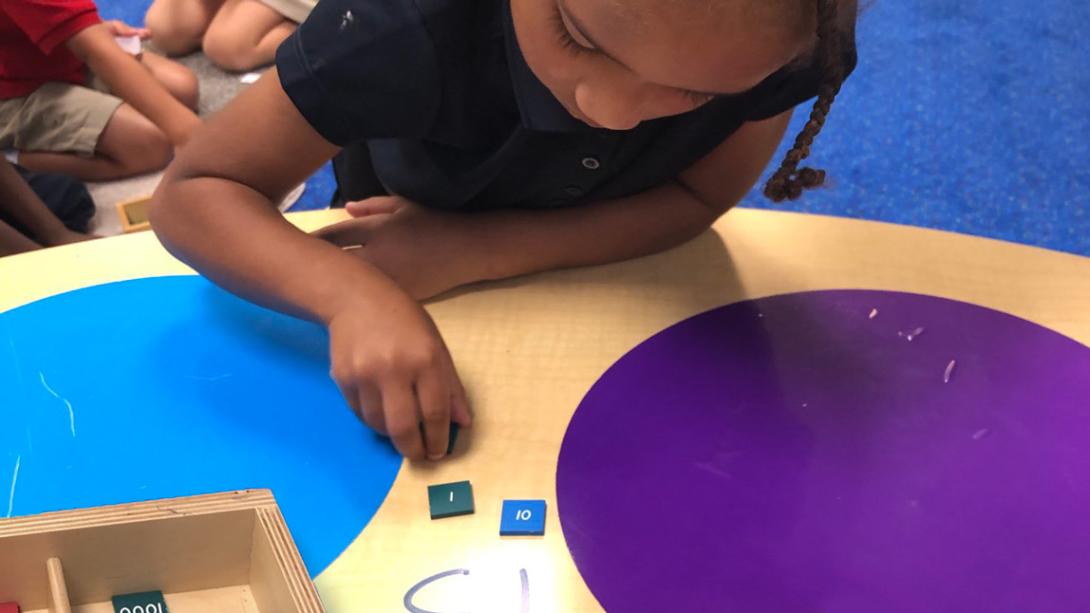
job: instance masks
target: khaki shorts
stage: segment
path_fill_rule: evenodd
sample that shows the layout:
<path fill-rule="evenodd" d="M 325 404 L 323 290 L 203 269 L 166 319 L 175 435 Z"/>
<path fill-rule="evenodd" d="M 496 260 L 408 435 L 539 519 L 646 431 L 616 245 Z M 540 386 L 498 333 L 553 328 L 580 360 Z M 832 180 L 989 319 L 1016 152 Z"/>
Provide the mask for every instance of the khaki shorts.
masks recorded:
<path fill-rule="evenodd" d="M 122 103 L 120 99 L 107 93 L 71 83 L 49 82 L 25 97 L 0 100 L 0 150 L 39 151 L 74 153 L 87 156 L 94 154 L 99 138 L 113 114 Z"/>
<path fill-rule="evenodd" d="M 302 23 L 307 17 L 317 3 L 317 0 L 261 0 L 261 2 L 295 23 Z"/>

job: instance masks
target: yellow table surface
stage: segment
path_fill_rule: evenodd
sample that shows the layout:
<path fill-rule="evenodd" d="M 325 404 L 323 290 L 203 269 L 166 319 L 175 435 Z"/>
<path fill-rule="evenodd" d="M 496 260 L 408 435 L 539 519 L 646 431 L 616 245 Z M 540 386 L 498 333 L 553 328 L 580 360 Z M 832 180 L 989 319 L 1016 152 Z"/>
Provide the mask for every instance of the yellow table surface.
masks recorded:
<path fill-rule="evenodd" d="M 328 609 L 334 612 L 401 611 L 404 593 L 420 580 L 450 569 L 468 569 L 469 575 L 445 578 L 419 591 L 414 604 L 430 611 L 520 611 L 520 568 L 529 576 L 531 612 L 601 611 L 569 556 L 556 512 L 555 474 L 561 439 L 574 410 L 591 385 L 619 357 L 652 334 L 699 312 L 740 300 L 807 290 L 858 288 L 908 291 L 965 301 L 1028 319 L 1090 346 L 1090 259 L 999 241 L 874 222 L 790 213 L 738 209 L 723 217 L 711 230 L 685 245 L 662 254 L 613 265 L 548 273 L 473 287 L 427 305 L 448 342 L 472 402 L 476 420 L 454 458 L 438 464 L 404 464 L 384 504 L 356 540 L 315 582 Z M 151 233 L 140 233 L 0 259 L 0 311 L 72 289 L 126 279 L 193 272 L 166 253 Z M 545 537 L 501 539 L 497 534 L 503 498 L 545 498 L 550 506 Z M 426 485 L 465 479 L 473 481 L 476 514 L 437 521 L 429 520 Z M 295 224 L 309 230 L 344 218 L 343 211 L 324 211 L 288 215 Z"/>

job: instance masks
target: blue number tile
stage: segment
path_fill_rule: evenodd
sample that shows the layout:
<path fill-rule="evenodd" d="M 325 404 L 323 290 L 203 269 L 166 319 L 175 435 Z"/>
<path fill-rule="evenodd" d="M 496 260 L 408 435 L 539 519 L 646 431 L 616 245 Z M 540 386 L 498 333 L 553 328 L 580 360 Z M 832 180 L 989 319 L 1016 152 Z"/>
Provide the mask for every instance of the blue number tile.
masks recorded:
<path fill-rule="evenodd" d="M 546 500 L 503 500 L 500 529 L 500 536 L 544 535 L 545 530 Z"/>

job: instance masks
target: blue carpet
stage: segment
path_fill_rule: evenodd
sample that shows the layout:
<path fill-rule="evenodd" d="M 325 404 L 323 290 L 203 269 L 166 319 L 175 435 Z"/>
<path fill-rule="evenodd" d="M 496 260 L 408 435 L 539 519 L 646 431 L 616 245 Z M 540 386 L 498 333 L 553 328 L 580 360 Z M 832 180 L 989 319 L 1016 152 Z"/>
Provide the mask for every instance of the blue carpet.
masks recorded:
<path fill-rule="evenodd" d="M 1090 41 L 1074 25 L 1090 23 L 1090 4 L 1082 0 L 919 0 L 915 2 L 877 1 L 863 11 L 859 24 L 860 66 L 845 87 L 814 149 L 814 163 L 829 170 L 831 186 L 793 203 L 774 208 L 755 191 L 744 200 L 746 205 L 864 218 L 950 230 L 1090 255 L 1090 170 L 1085 162 L 1090 154 L 1090 71 L 1086 70 Z M 328 167 L 308 183 L 307 193 L 294 210 L 324 207 L 334 185 Z M 100 6 L 105 16 L 141 23 L 148 0 L 107 0 Z M 791 133 L 805 120 L 805 112 L 798 112 Z"/>
<path fill-rule="evenodd" d="M 815 164 L 829 170 L 832 188 L 809 194 L 787 209 L 880 220 L 955 231 L 1090 255 L 1090 110 L 1090 40 L 1072 25 L 1090 23 L 1090 4 L 1082 0 L 922 0 L 902 2 L 880 0 L 862 13 L 859 24 L 860 65 L 846 85 L 813 149 Z M 747 205 L 775 208 L 754 193 L 745 200 Z M 794 119 L 792 133 L 806 119 L 801 111 Z"/>
<path fill-rule="evenodd" d="M 306 181 L 306 189 L 297 202 L 290 207 L 291 212 L 313 210 L 319 210 L 329 208 L 331 197 L 336 188 L 336 184 L 332 170 L 332 165 L 328 163 Z"/>

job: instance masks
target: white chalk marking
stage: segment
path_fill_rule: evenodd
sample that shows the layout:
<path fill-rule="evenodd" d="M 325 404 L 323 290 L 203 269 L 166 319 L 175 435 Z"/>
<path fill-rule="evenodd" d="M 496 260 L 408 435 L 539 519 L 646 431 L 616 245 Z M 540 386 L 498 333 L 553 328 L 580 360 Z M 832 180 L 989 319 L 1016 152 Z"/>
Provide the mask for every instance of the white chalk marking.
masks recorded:
<path fill-rule="evenodd" d="M 44 373 L 39 372 L 41 382 L 43 386 L 51 395 L 60 400 L 66 405 L 70 419 L 70 428 L 71 434 L 74 438 L 76 435 L 74 420 L 74 410 L 72 404 L 67 399 L 62 397 L 48 385 L 44 377 Z"/>
<path fill-rule="evenodd" d="M 213 382 L 232 377 L 234 375 L 231 373 L 224 373 L 224 374 L 212 376 L 188 375 L 184 375 L 185 378 L 193 380 L 205 381 L 209 382 Z"/>
<path fill-rule="evenodd" d="M 949 383 L 952 374 L 956 365 L 956 360 L 951 360 L 947 366 L 944 373 L 943 379 L 944 383 Z"/>
<path fill-rule="evenodd" d="M 18 455 L 16 461 L 13 473 L 11 485 L 10 489 L 8 505 L 6 517 L 9 518 L 12 516 L 16 487 L 19 472 L 21 463 L 21 455 Z"/>
<path fill-rule="evenodd" d="M 877 316 L 878 312 L 878 308 L 872 308 L 868 317 L 868 319 L 873 319 Z"/>

